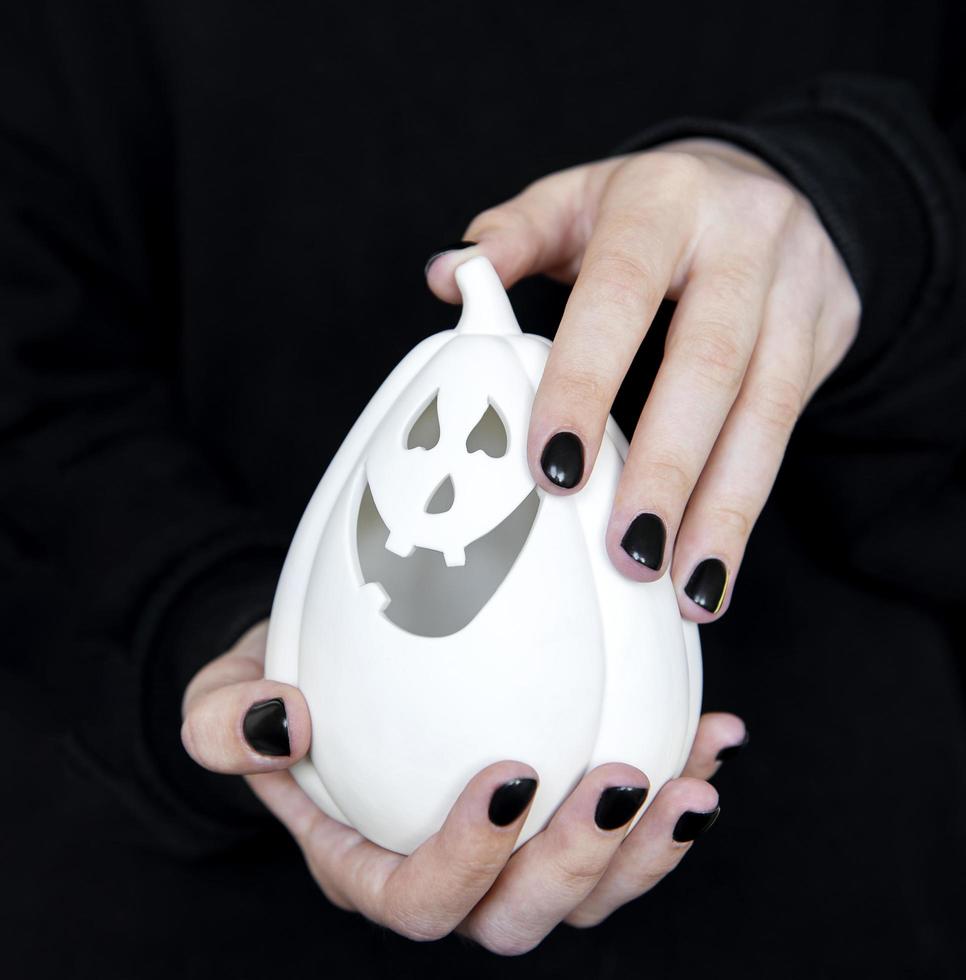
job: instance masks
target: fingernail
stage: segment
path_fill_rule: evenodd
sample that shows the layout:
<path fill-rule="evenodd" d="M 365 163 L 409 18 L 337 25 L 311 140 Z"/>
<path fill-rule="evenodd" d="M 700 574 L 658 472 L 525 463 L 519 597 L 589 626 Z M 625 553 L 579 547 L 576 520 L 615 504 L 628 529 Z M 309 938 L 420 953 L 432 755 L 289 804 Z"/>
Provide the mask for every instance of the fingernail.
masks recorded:
<path fill-rule="evenodd" d="M 433 253 L 427 261 L 424 267 L 424 275 L 428 273 L 430 267 L 436 259 L 448 252 L 463 250 L 477 244 L 476 242 L 470 241 L 459 241 L 447 245 Z"/>
<path fill-rule="evenodd" d="M 547 442 L 541 457 L 541 466 L 548 479 L 553 483 L 565 489 L 571 489 L 579 483 L 583 475 L 584 457 L 583 447 L 579 438 L 572 432 L 563 431 L 556 434 Z"/>
<path fill-rule="evenodd" d="M 494 793 L 491 799 L 488 813 L 490 821 L 501 828 L 516 821 L 529 804 L 533 797 L 537 786 L 537 780 L 532 778 L 515 778 L 500 786 Z"/>
<path fill-rule="evenodd" d="M 595 813 L 595 823 L 603 830 L 614 830 L 627 824 L 639 810 L 647 796 L 648 787 L 617 786 L 605 789 L 600 796 Z"/>
<path fill-rule="evenodd" d="M 655 571 L 662 566 L 666 536 L 666 529 L 663 521 L 656 515 L 649 513 L 641 513 L 636 516 L 628 527 L 621 541 L 621 548 L 636 562 Z"/>
<path fill-rule="evenodd" d="M 739 754 L 749 742 L 749 734 L 747 729 L 743 739 L 740 743 L 722 748 L 716 756 L 717 761 L 725 761 L 733 758 Z"/>
<path fill-rule="evenodd" d="M 258 753 L 269 756 L 288 756 L 291 752 L 289 739 L 287 717 L 283 700 L 278 697 L 252 705 L 246 713 L 243 723 L 243 733 L 250 746 Z"/>
<path fill-rule="evenodd" d="M 687 596 L 699 606 L 713 613 L 717 613 L 720 609 L 724 598 L 728 580 L 727 570 L 723 562 L 716 558 L 708 558 L 699 563 L 693 572 L 684 590 Z"/>
<path fill-rule="evenodd" d="M 672 834 L 674 841 L 682 843 L 693 841 L 710 829 L 717 819 L 720 813 L 720 805 L 709 812 L 697 812 L 687 811 L 679 818 Z"/>

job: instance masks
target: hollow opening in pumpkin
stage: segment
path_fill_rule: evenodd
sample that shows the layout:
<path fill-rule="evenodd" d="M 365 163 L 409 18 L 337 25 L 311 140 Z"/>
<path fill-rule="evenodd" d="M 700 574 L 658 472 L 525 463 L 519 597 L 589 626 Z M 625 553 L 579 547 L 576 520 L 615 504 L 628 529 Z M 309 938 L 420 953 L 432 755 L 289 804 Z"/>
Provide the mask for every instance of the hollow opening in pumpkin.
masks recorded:
<path fill-rule="evenodd" d="M 440 427 L 437 402 L 439 393 L 435 391 L 429 401 L 423 405 L 408 428 L 405 439 L 405 445 L 408 450 L 419 448 L 430 450 L 436 446 L 440 437 Z"/>
<path fill-rule="evenodd" d="M 425 511 L 430 514 L 440 514 L 448 512 L 453 506 L 455 499 L 455 490 L 451 476 L 447 476 L 436 489 L 430 497 L 425 506 Z"/>
<path fill-rule="evenodd" d="M 401 557 L 385 549 L 389 531 L 378 510 L 367 482 L 360 504 L 357 525 L 357 550 L 360 569 L 366 583 L 379 582 L 390 601 L 381 613 L 406 632 L 427 637 L 450 636 L 468 625 L 495 594 L 524 548 L 537 515 L 539 500 L 536 488 L 495 528 L 466 547 L 466 560 L 463 566 L 447 567 L 440 551 L 416 547 L 408 557 Z"/>
<path fill-rule="evenodd" d="M 467 438 L 466 445 L 467 452 L 472 453 L 478 451 L 482 451 L 492 458 L 500 458 L 506 454 L 508 443 L 507 429 L 494 404 L 490 402 L 483 415 L 474 427 Z"/>

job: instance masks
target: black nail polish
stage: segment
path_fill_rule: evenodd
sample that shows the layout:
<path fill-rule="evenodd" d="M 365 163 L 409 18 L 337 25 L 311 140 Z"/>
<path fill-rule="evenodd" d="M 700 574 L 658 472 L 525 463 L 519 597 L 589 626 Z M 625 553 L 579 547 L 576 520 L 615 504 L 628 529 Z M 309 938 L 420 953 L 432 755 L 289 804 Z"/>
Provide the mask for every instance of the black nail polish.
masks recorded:
<path fill-rule="evenodd" d="M 636 516 L 628 527 L 621 541 L 621 547 L 634 561 L 650 569 L 657 570 L 662 566 L 666 537 L 666 529 L 663 521 L 656 515 L 649 513 L 641 513 Z"/>
<path fill-rule="evenodd" d="M 424 268 L 424 275 L 427 273 L 430 267 L 436 259 L 447 252 L 462 250 L 478 244 L 472 241 L 459 241 L 447 245 L 433 253 L 426 262 Z"/>
<path fill-rule="evenodd" d="M 725 747 L 720 750 L 716 757 L 717 761 L 726 761 L 735 757 L 745 748 L 749 741 L 749 734 L 746 730 L 743 740 L 739 743 L 735 745 Z"/>
<path fill-rule="evenodd" d="M 243 733 L 250 746 L 258 753 L 269 756 L 287 756 L 291 753 L 287 717 L 283 700 L 279 697 L 251 705 L 245 716 L 243 723 Z"/>
<path fill-rule="evenodd" d="M 648 792 L 648 787 L 624 786 L 616 786 L 605 789 L 600 796 L 595 813 L 595 823 L 603 830 L 614 830 L 627 824 L 634 816 L 643 804 Z"/>
<path fill-rule="evenodd" d="M 548 479 L 553 483 L 565 489 L 571 489 L 579 483 L 583 475 L 584 457 L 583 447 L 579 438 L 572 432 L 563 431 L 556 434 L 547 442 L 541 457 L 541 466 Z"/>
<path fill-rule="evenodd" d="M 529 804 L 533 797 L 537 787 L 537 780 L 530 778 L 515 778 L 500 786 L 494 793 L 491 799 L 488 813 L 490 821 L 501 828 L 516 821 Z"/>
<path fill-rule="evenodd" d="M 724 598 L 728 580 L 727 570 L 723 562 L 716 558 L 708 558 L 699 563 L 693 572 L 684 590 L 690 599 L 703 608 L 713 613 L 718 613 Z"/>
<path fill-rule="evenodd" d="M 687 811 L 679 818 L 672 834 L 674 841 L 682 843 L 693 841 L 710 829 L 717 819 L 720 813 L 720 805 L 709 812 L 704 813 Z"/>

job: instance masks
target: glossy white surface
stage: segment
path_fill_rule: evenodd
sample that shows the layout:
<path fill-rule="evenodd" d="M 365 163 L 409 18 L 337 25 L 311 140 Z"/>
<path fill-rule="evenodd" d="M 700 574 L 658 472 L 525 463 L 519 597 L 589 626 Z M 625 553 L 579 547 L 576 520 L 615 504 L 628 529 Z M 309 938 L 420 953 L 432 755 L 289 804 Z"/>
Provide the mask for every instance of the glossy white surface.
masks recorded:
<path fill-rule="evenodd" d="M 544 339 L 521 333 L 499 279 L 485 257 L 465 262 L 456 272 L 465 305 L 458 327 L 424 340 L 397 366 L 359 418 L 323 477 L 296 532 L 276 593 L 269 634 L 265 675 L 301 687 L 312 714 L 312 750 L 292 771 L 304 790 L 325 812 L 390 850 L 408 854 L 437 829 L 466 782 L 485 765 L 504 759 L 524 760 L 539 772 L 540 786 L 518 846 L 540 829 L 585 772 L 604 761 L 626 761 L 647 772 L 652 788 L 648 799 L 684 766 L 696 729 L 701 699 L 701 664 L 697 627 L 682 621 L 668 576 L 652 584 L 631 583 L 611 566 L 603 536 L 627 444 L 611 419 L 591 480 L 577 495 L 555 496 L 536 489 L 524 456 L 530 407 L 550 347 Z"/>

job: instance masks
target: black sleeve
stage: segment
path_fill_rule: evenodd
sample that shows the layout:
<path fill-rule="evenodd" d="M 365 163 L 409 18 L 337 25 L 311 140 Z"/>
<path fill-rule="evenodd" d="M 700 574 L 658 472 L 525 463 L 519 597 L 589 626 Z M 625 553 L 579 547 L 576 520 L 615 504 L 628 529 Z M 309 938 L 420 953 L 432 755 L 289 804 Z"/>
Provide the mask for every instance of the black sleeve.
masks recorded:
<path fill-rule="evenodd" d="M 25 728 L 62 737 L 64 757 L 87 778 L 102 780 L 150 823 L 155 839 L 185 853 L 228 842 L 259 809 L 242 780 L 205 774 L 190 762 L 179 745 L 180 701 L 186 679 L 268 611 L 286 542 L 267 526 L 231 473 L 185 424 L 179 409 L 177 364 L 179 347 L 177 232 L 172 131 L 144 25 L 119 14 L 124 6 L 39 3 L 3 5 L 0 30 L 0 502 L 0 556 L 6 623 L 14 623 L 0 670 Z"/>
<path fill-rule="evenodd" d="M 942 98 L 931 99 L 904 80 L 846 74 L 824 75 L 751 109 L 741 119 L 677 118 L 660 124 L 627 142 L 621 151 L 641 150 L 691 136 L 721 139 L 749 150 L 783 174 L 808 197 L 848 267 L 863 304 L 856 342 L 807 408 L 796 430 L 776 492 L 809 496 L 807 535 L 820 561 L 828 562 L 830 542 L 843 551 L 839 558 L 885 587 L 952 604 L 966 599 L 957 551 L 966 541 L 966 466 L 962 463 L 966 435 L 966 176 L 966 104 L 963 100 L 962 58 L 943 76 Z"/>

